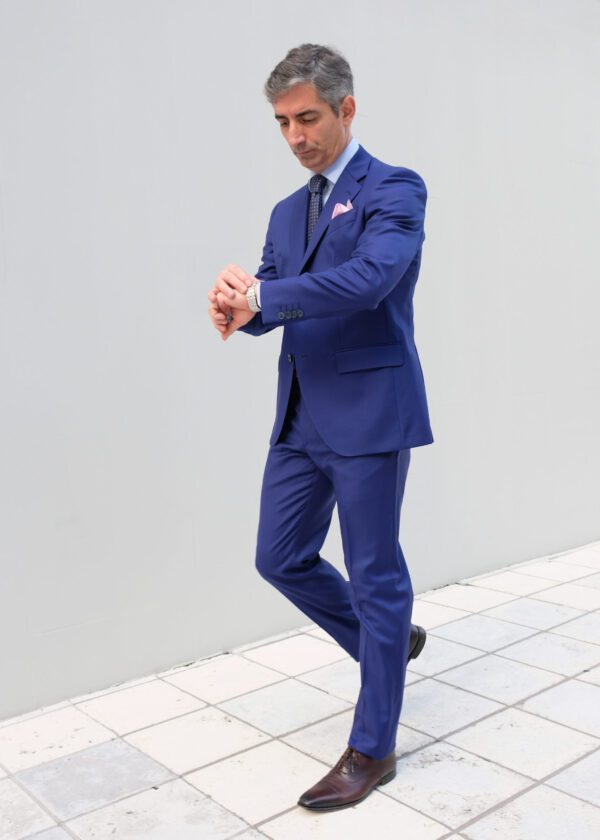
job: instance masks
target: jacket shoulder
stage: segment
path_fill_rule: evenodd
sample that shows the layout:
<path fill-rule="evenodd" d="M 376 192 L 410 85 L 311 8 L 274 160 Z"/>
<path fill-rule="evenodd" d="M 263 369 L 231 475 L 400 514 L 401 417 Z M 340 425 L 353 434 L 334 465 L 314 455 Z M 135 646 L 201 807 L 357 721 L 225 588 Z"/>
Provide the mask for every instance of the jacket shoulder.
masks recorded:
<path fill-rule="evenodd" d="M 377 183 L 387 178 L 395 179 L 391 176 L 395 176 L 399 180 L 406 180 L 414 182 L 425 188 L 425 182 L 422 176 L 414 169 L 407 167 L 388 164 L 374 157 L 369 172 L 369 174 L 374 182 Z"/>

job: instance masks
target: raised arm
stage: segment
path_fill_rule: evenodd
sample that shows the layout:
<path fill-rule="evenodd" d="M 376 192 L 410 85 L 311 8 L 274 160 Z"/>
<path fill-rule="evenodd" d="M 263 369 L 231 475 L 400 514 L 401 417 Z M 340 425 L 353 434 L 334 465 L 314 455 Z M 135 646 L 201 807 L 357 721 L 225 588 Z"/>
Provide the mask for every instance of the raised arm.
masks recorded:
<path fill-rule="evenodd" d="M 377 307 L 383 298 L 387 296 L 401 279 L 417 252 L 425 237 L 424 224 L 427 193 L 423 179 L 414 170 L 399 168 L 375 186 L 366 208 L 366 223 L 350 259 L 335 268 L 278 279 L 276 283 L 264 283 L 261 287 L 260 329 L 264 331 L 288 323 L 284 313 L 289 309 L 301 309 L 303 318 L 324 318 Z"/>

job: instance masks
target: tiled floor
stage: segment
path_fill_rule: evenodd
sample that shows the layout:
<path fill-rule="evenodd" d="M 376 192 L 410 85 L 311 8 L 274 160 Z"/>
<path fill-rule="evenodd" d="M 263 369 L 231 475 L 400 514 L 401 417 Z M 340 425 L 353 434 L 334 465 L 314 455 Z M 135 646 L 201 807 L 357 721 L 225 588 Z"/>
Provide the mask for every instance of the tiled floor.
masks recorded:
<path fill-rule="evenodd" d="M 418 595 L 412 619 L 428 628 L 427 646 L 409 668 L 397 741 L 397 776 L 356 806 L 320 815 L 296 805 L 298 795 L 324 775 L 345 749 L 359 687 L 359 665 L 315 625 L 185 666 L 0 722 L 0 839 L 184 840 L 269 837 L 278 840 L 375 836 L 379 838 L 502 840 L 597 840 L 600 836 L 600 542 L 574 551 L 516 565 Z"/>

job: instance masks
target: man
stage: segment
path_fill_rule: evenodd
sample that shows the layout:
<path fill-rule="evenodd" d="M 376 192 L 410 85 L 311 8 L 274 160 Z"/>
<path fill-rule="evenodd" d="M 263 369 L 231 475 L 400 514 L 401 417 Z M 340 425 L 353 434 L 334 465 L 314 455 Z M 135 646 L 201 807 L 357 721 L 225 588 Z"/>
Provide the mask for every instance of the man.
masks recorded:
<path fill-rule="evenodd" d="M 233 263 L 221 272 L 209 294 L 209 315 L 225 341 L 236 330 L 258 336 L 283 325 L 276 415 L 263 477 L 256 554 L 257 571 L 332 636 L 360 664 L 361 684 L 348 745 L 335 767 L 297 800 L 304 807 L 322 810 L 352 805 L 395 776 L 395 740 L 402 703 L 407 660 L 418 656 L 425 642 L 425 629 L 411 624 L 413 589 L 398 537 L 400 510 L 412 447 L 433 443 L 421 366 L 413 338 L 413 293 L 418 276 L 424 232 L 426 189 L 422 178 L 411 169 L 387 165 L 368 153 L 350 134 L 356 107 L 351 69 L 339 52 L 324 46 L 304 44 L 289 51 L 267 79 L 265 91 L 283 135 L 302 165 L 312 173 L 308 183 L 277 204 L 271 213 L 260 268 L 254 277 Z M 348 581 L 319 554 L 337 504 Z"/>

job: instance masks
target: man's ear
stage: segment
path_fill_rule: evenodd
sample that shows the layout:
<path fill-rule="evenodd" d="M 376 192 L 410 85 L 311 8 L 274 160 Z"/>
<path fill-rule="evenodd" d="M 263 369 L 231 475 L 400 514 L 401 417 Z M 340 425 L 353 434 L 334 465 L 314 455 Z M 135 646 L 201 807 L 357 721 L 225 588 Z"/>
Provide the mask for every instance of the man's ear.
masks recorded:
<path fill-rule="evenodd" d="M 356 102 L 352 94 L 348 94 L 342 101 L 340 108 L 341 113 L 345 121 L 348 118 L 352 119 L 355 115 L 356 111 Z"/>

